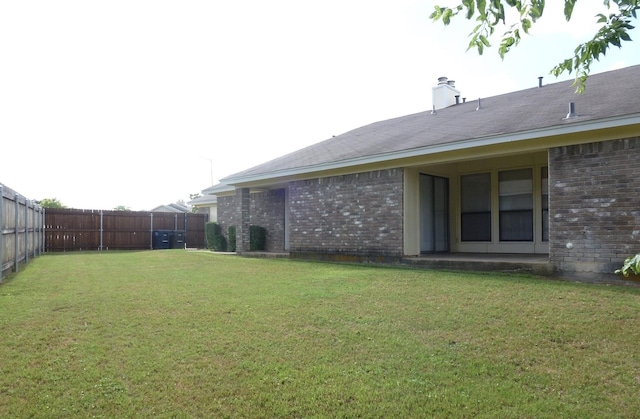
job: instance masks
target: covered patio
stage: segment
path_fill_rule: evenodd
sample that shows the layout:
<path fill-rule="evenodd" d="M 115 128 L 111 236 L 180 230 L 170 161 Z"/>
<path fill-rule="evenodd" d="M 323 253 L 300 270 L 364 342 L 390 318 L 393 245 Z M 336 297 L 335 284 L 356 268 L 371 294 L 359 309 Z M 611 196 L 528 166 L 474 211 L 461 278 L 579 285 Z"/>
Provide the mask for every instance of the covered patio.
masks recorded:
<path fill-rule="evenodd" d="M 405 264 L 421 268 L 436 269 L 459 270 L 512 273 L 525 273 L 546 276 L 553 276 L 554 270 L 547 254 L 542 254 L 470 253 L 437 253 L 435 254 L 423 254 L 419 256 L 410 257 L 406 257 L 401 260 Z"/>

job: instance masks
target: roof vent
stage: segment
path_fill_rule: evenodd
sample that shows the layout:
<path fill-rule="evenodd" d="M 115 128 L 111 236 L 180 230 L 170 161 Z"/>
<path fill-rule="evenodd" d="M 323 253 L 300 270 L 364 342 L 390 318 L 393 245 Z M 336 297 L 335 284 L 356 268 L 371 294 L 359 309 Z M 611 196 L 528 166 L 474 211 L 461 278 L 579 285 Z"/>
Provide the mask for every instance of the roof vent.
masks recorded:
<path fill-rule="evenodd" d="M 542 86 L 543 77 L 541 76 L 539 77 L 538 78 L 538 87 L 541 88 Z"/>
<path fill-rule="evenodd" d="M 578 115 L 575 110 L 575 104 L 574 102 L 570 102 L 569 105 L 569 112 L 564 119 L 569 119 L 577 117 Z"/>
<path fill-rule="evenodd" d="M 478 104 L 476 110 L 476 111 L 480 111 L 479 110 L 483 109 L 481 105 L 481 100 L 482 99 L 478 98 Z"/>

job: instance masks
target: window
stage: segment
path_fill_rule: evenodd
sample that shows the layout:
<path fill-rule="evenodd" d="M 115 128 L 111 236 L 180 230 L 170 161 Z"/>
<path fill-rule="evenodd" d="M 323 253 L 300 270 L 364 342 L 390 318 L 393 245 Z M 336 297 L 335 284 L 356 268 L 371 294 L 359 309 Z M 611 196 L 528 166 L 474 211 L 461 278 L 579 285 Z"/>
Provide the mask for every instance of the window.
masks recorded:
<path fill-rule="evenodd" d="M 491 241 L 491 173 L 461 175 L 461 241 Z"/>
<path fill-rule="evenodd" d="M 499 172 L 499 236 L 501 241 L 533 241 L 533 176 L 532 169 L 519 169 Z"/>

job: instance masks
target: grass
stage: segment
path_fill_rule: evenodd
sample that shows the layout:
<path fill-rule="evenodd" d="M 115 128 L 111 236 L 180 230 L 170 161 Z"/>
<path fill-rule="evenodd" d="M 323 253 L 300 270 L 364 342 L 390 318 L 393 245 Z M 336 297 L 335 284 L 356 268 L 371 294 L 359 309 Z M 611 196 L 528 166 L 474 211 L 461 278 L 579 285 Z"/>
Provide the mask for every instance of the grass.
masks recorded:
<path fill-rule="evenodd" d="M 36 259 L 0 286 L 0 417 L 502 417 L 636 417 L 640 409 L 640 289 L 561 282 L 518 276 L 438 272 L 280 260 L 248 259 L 205 252 L 163 251 L 48 254 Z"/>

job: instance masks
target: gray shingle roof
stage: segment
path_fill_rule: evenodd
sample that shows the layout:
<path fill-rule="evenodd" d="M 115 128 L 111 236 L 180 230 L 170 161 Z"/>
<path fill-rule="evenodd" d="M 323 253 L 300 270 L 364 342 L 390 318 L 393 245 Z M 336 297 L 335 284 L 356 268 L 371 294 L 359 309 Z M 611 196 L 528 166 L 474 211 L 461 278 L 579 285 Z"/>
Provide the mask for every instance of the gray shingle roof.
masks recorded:
<path fill-rule="evenodd" d="M 514 134 L 619 117 L 640 114 L 640 65 L 592 75 L 588 78 L 586 90 L 583 94 L 576 94 L 573 80 L 555 83 L 492 97 L 482 98 L 481 103 L 482 109 L 475 111 L 479 103 L 475 100 L 441 109 L 434 115 L 427 111 L 373 123 L 291 153 L 227 177 L 221 181 L 231 184 L 250 178 L 269 178 L 270 174 L 350 160 L 378 156 L 427 147 L 465 142 L 471 140 Z M 578 117 L 566 119 L 570 102 L 574 102 Z"/>
<path fill-rule="evenodd" d="M 211 195 L 221 193 L 229 192 L 233 192 L 234 188 L 226 184 L 220 183 L 217 184 L 209 187 L 203 190 L 202 189 L 202 194 L 205 195 Z"/>
<path fill-rule="evenodd" d="M 214 195 L 202 195 L 188 202 L 189 205 L 196 206 L 209 205 L 216 204 L 217 202 L 217 197 Z"/>

